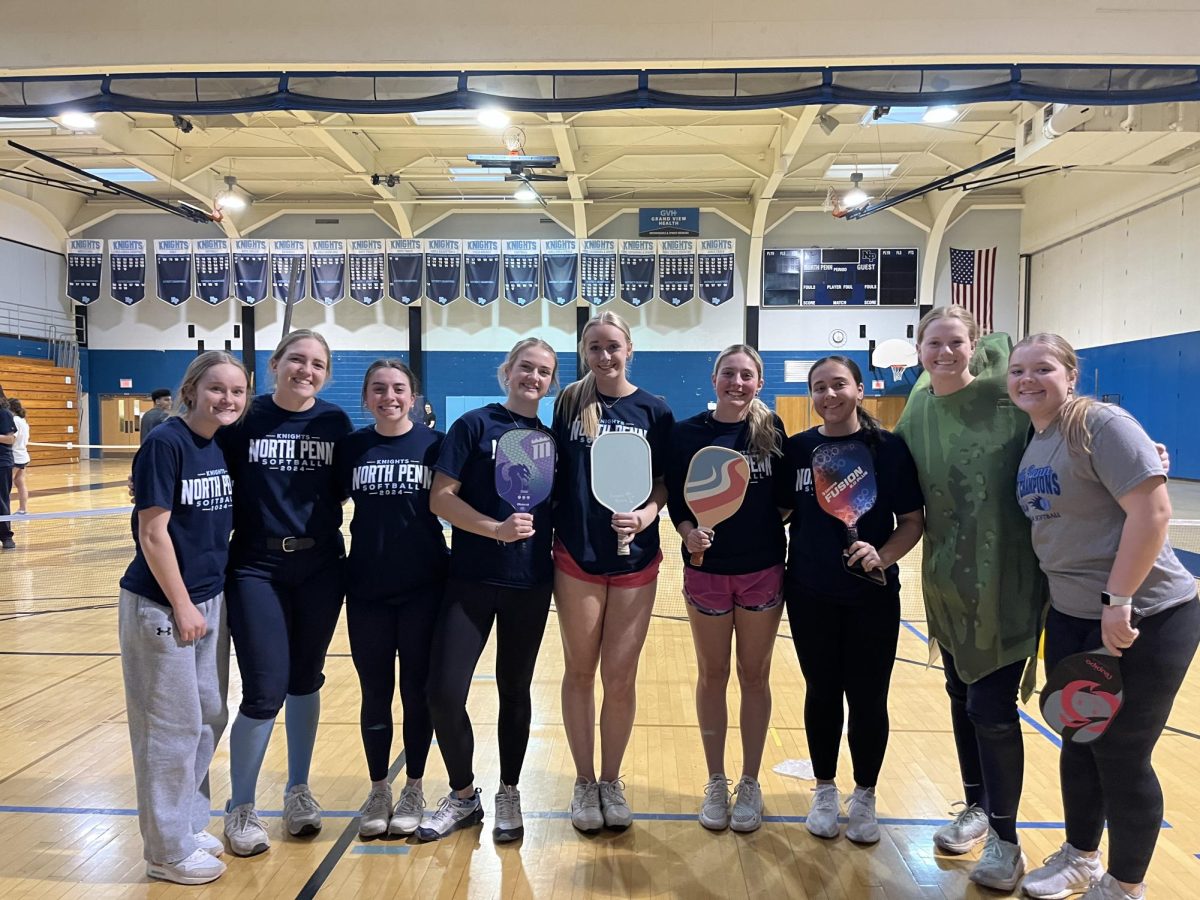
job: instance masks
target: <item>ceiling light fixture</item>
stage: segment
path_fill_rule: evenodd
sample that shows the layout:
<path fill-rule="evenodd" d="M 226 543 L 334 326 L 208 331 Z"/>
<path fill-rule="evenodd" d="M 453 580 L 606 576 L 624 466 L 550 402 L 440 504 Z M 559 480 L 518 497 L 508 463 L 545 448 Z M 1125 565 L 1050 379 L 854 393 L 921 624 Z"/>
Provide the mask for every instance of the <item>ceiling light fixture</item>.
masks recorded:
<path fill-rule="evenodd" d="M 247 200 L 237 190 L 237 180 L 235 176 L 229 175 L 224 177 L 225 188 L 218 193 L 214 200 L 214 204 L 217 209 L 223 211 L 238 211 L 244 209 L 247 205 Z"/>
<path fill-rule="evenodd" d="M 59 119 L 62 125 L 70 129 L 78 131 L 85 130 L 90 130 L 96 127 L 96 121 L 91 115 L 77 111 L 67 111 L 60 115 Z"/>
<path fill-rule="evenodd" d="M 478 122 L 485 127 L 495 129 L 501 129 L 507 127 L 511 120 L 507 112 L 497 107 L 485 107 L 478 112 Z"/>
<path fill-rule="evenodd" d="M 513 194 L 513 198 L 519 202 L 536 202 L 540 199 L 537 191 L 527 184 L 521 187 Z"/>
<path fill-rule="evenodd" d="M 817 121 L 822 131 L 828 136 L 832 136 L 836 128 L 841 124 L 838 120 L 827 113 L 823 113 L 817 117 Z"/>
<path fill-rule="evenodd" d="M 851 188 L 842 198 L 842 203 L 845 208 L 852 208 L 865 204 L 870 199 L 861 186 L 863 175 L 859 172 L 855 172 L 850 175 L 850 180 L 852 184 Z"/>
<path fill-rule="evenodd" d="M 957 107 L 952 105 L 930 106 L 923 115 L 922 121 L 931 124 L 944 124 L 955 120 L 959 115 L 959 111 Z"/>

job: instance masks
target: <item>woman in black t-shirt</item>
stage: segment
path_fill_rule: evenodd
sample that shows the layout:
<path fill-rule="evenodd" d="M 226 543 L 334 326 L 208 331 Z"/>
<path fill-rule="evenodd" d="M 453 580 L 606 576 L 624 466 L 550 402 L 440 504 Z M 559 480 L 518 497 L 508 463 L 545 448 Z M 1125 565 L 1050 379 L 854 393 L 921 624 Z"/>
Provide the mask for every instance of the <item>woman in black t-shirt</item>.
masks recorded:
<path fill-rule="evenodd" d="M 837 837 L 840 800 L 835 780 L 845 704 L 849 710 L 849 743 L 856 787 L 848 803 L 847 838 L 860 844 L 879 841 L 874 791 L 886 748 L 888 733 L 887 695 L 898 639 L 900 616 L 898 561 L 918 542 L 923 526 L 923 503 L 914 462 L 903 440 L 881 427 L 861 406 L 864 387 L 858 364 L 846 357 L 831 356 L 818 360 L 808 372 L 813 408 L 824 424 L 790 437 L 784 447 L 787 464 L 794 474 L 793 509 L 784 589 L 792 636 L 806 682 L 805 728 L 817 786 L 805 827 L 817 837 Z M 820 508 L 813 488 L 812 457 L 819 446 L 848 442 L 865 443 L 873 459 L 878 493 L 876 504 L 857 521 L 860 540 L 846 549 L 846 526 Z M 884 570 L 887 584 L 879 585 L 850 570 L 854 564 L 866 571 Z"/>

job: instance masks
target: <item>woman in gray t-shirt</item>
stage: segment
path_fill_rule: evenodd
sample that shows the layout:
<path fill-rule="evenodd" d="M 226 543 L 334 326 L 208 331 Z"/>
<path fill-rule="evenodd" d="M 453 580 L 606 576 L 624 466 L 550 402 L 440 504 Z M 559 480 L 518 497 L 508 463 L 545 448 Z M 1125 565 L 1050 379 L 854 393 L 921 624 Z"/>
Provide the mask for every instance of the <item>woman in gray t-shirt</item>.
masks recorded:
<path fill-rule="evenodd" d="M 1017 497 L 1032 525 L 1034 549 L 1050 584 L 1052 608 L 1045 627 L 1045 658 L 1047 671 L 1068 655 L 1104 647 L 1120 659 L 1125 691 L 1123 710 L 1101 738 L 1090 744 L 1064 742 L 1060 766 L 1067 841 L 1043 866 L 1025 877 L 1024 891 L 1034 897 L 1057 897 L 1086 889 L 1087 898 L 1139 898 L 1163 817 L 1162 793 L 1150 759 L 1200 639 L 1200 603 L 1196 598 L 1196 581 L 1176 557 L 1166 538 L 1171 512 L 1164 469 L 1154 445 L 1133 417 L 1122 409 L 1077 396 L 1078 356 L 1058 334 L 1033 334 L 1016 345 L 1010 357 L 1008 388 L 1012 401 L 1030 416 L 1035 432 L 1024 453 L 1017 477 Z M 1110 863 L 1106 873 L 1097 851 L 1107 816 Z"/>

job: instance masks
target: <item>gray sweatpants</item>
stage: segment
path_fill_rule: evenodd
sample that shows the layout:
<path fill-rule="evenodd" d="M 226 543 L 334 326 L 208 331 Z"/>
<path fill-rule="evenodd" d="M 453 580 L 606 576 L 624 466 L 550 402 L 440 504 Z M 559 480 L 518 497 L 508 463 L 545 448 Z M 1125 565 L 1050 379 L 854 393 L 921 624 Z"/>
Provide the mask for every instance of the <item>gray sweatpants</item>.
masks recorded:
<path fill-rule="evenodd" d="M 207 621 L 207 635 L 193 643 L 181 643 L 170 607 L 121 589 L 119 601 L 119 635 L 139 816 L 146 860 L 166 865 L 182 860 L 198 849 L 193 835 L 209 826 L 211 805 L 208 769 L 229 715 L 226 703 L 229 663 L 229 634 L 223 593 L 197 606 Z"/>

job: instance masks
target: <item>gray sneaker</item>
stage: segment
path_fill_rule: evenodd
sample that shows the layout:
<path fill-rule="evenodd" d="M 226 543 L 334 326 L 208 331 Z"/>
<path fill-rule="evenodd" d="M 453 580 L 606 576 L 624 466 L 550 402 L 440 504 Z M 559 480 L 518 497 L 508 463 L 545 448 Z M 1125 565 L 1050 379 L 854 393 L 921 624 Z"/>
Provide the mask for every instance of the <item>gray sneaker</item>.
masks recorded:
<path fill-rule="evenodd" d="M 987 814 L 977 805 L 968 805 L 960 801 L 952 804 L 952 815 L 954 807 L 963 807 L 952 820 L 935 831 L 933 839 L 936 846 L 947 853 L 956 854 L 964 854 L 986 839 L 990 828 Z"/>
<path fill-rule="evenodd" d="M 225 864 L 204 850 L 198 848 L 186 858 L 175 863 L 161 863 L 147 862 L 146 873 L 148 877 L 184 885 L 193 885 L 206 884 L 219 878 L 226 870 Z"/>
<path fill-rule="evenodd" d="M 876 813 L 876 794 L 874 788 L 856 787 L 847 804 L 848 825 L 846 831 L 846 837 L 853 842 L 872 845 L 880 840 L 880 833 Z"/>
<path fill-rule="evenodd" d="M 360 809 L 359 833 L 360 837 L 367 838 L 380 836 L 387 832 L 392 813 L 392 792 L 389 785 L 384 785 L 380 787 L 373 786 L 366 800 Z"/>
<path fill-rule="evenodd" d="M 707 829 L 718 831 L 723 830 L 729 826 L 730 819 L 729 808 L 730 793 L 728 787 L 730 782 L 723 773 L 716 773 L 711 776 L 704 790 L 704 798 L 699 815 L 700 824 Z"/>
<path fill-rule="evenodd" d="M 198 848 L 207 852 L 214 857 L 219 857 L 223 855 L 224 851 L 224 845 L 221 841 L 206 830 L 194 833 L 194 838 Z"/>
<path fill-rule="evenodd" d="M 1131 894 L 1125 891 L 1111 875 L 1106 872 L 1099 879 L 1093 882 L 1091 886 L 1083 896 L 1081 900 L 1142 900 L 1145 896 L 1145 885 L 1139 894 Z"/>
<path fill-rule="evenodd" d="M 739 782 L 735 790 L 736 797 L 731 815 L 730 824 L 731 830 L 741 833 L 748 833 L 756 830 L 762 825 L 763 800 L 761 788 L 757 780 L 745 775 Z"/>
<path fill-rule="evenodd" d="M 624 784 L 620 779 L 610 782 L 599 781 L 600 804 L 605 826 L 614 830 L 625 830 L 633 823 L 633 817 L 624 794 Z"/>
<path fill-rule="evenodd" d="M 979 861 L 969 874 L 970 880 L 983 886 L 1007 892 L 1013 891 L 1024 875 L 1026 864 L 1026 859 L 1019 845 L 1002 840 L 995 831 L 989 828 L 985 847 Z"/>
<path fill-rule="evenodd" d="M 493 841 L 499 843 L 515 841 L 523 838 L 523 822 L 520 793 L 517 787 L 500 784 L 500 789 L 495 796 L 495 823 L 493 829 Z"/>
<path fill-rule="evenodd" d="M 420 827 L 426 803 L 421 786 L 409 785 L 405 786 L 402 790 L 399 798 L 394 807 L 388 828 L 389 835 L 404 836 L 412 834 Z"/>
<path fill-rule="evenodd" d="M 465 799 L 458 798 L 453 792 L 441 800 L 438 808 L 415 832 L 417 838 L 422 841 L 435 841 L 447 836 L 457 830 L 471 826 L 481 822 L 484 816 L 479 796 L 480 792 L 478 787 L 471 796 Z"/>
<path fill-rule="evenodd" d="M 807 830 L 814 835 L 823 838 L 836 838 L 839 833 L 838 817 L 840 810 L 840 798 L 836 784 L 818 784 L 814 790 L 814 798 L 805 822 Z"/>
<path fill-rule="evenodd" d="M 604 827 L 604 818 L 601 808 L 598 782 L 577 783 L 574 787 L 570 810 L 571 820 L 574 828 L 584 833 L 591 834 L 599 832 Z"/>
<path fill-rule="evenodd" d="M 257 814 L 253 801 L 227 810 L 224 816 L 224 833 L 232 852 L 236 855 L 242 857 L 254 856 L 269 849 L 270 845 L 268 834 Z"/>
<path fill-rule="evenodd" d="M 1063 900 L 1071 895 L 1087 891 L 1093 883 L 1100 880 L 1105 872 L 1099 856 L 1087 857 L 1070 844 L 1065 842 L 1058 851 L 1045 858 L 1042 866 L 1026 875 L 1022 883 L 1023 893 L 1040 900 Z"/>
<path fill-rule="evenodd" d="M 283 820 L 288 833 L 294 837 L 310 836 L 319 832 L 322 826 L 321 808 L 313 796 L 307 784 L 298 784 L 289 789 L 284 797 Z"/>

